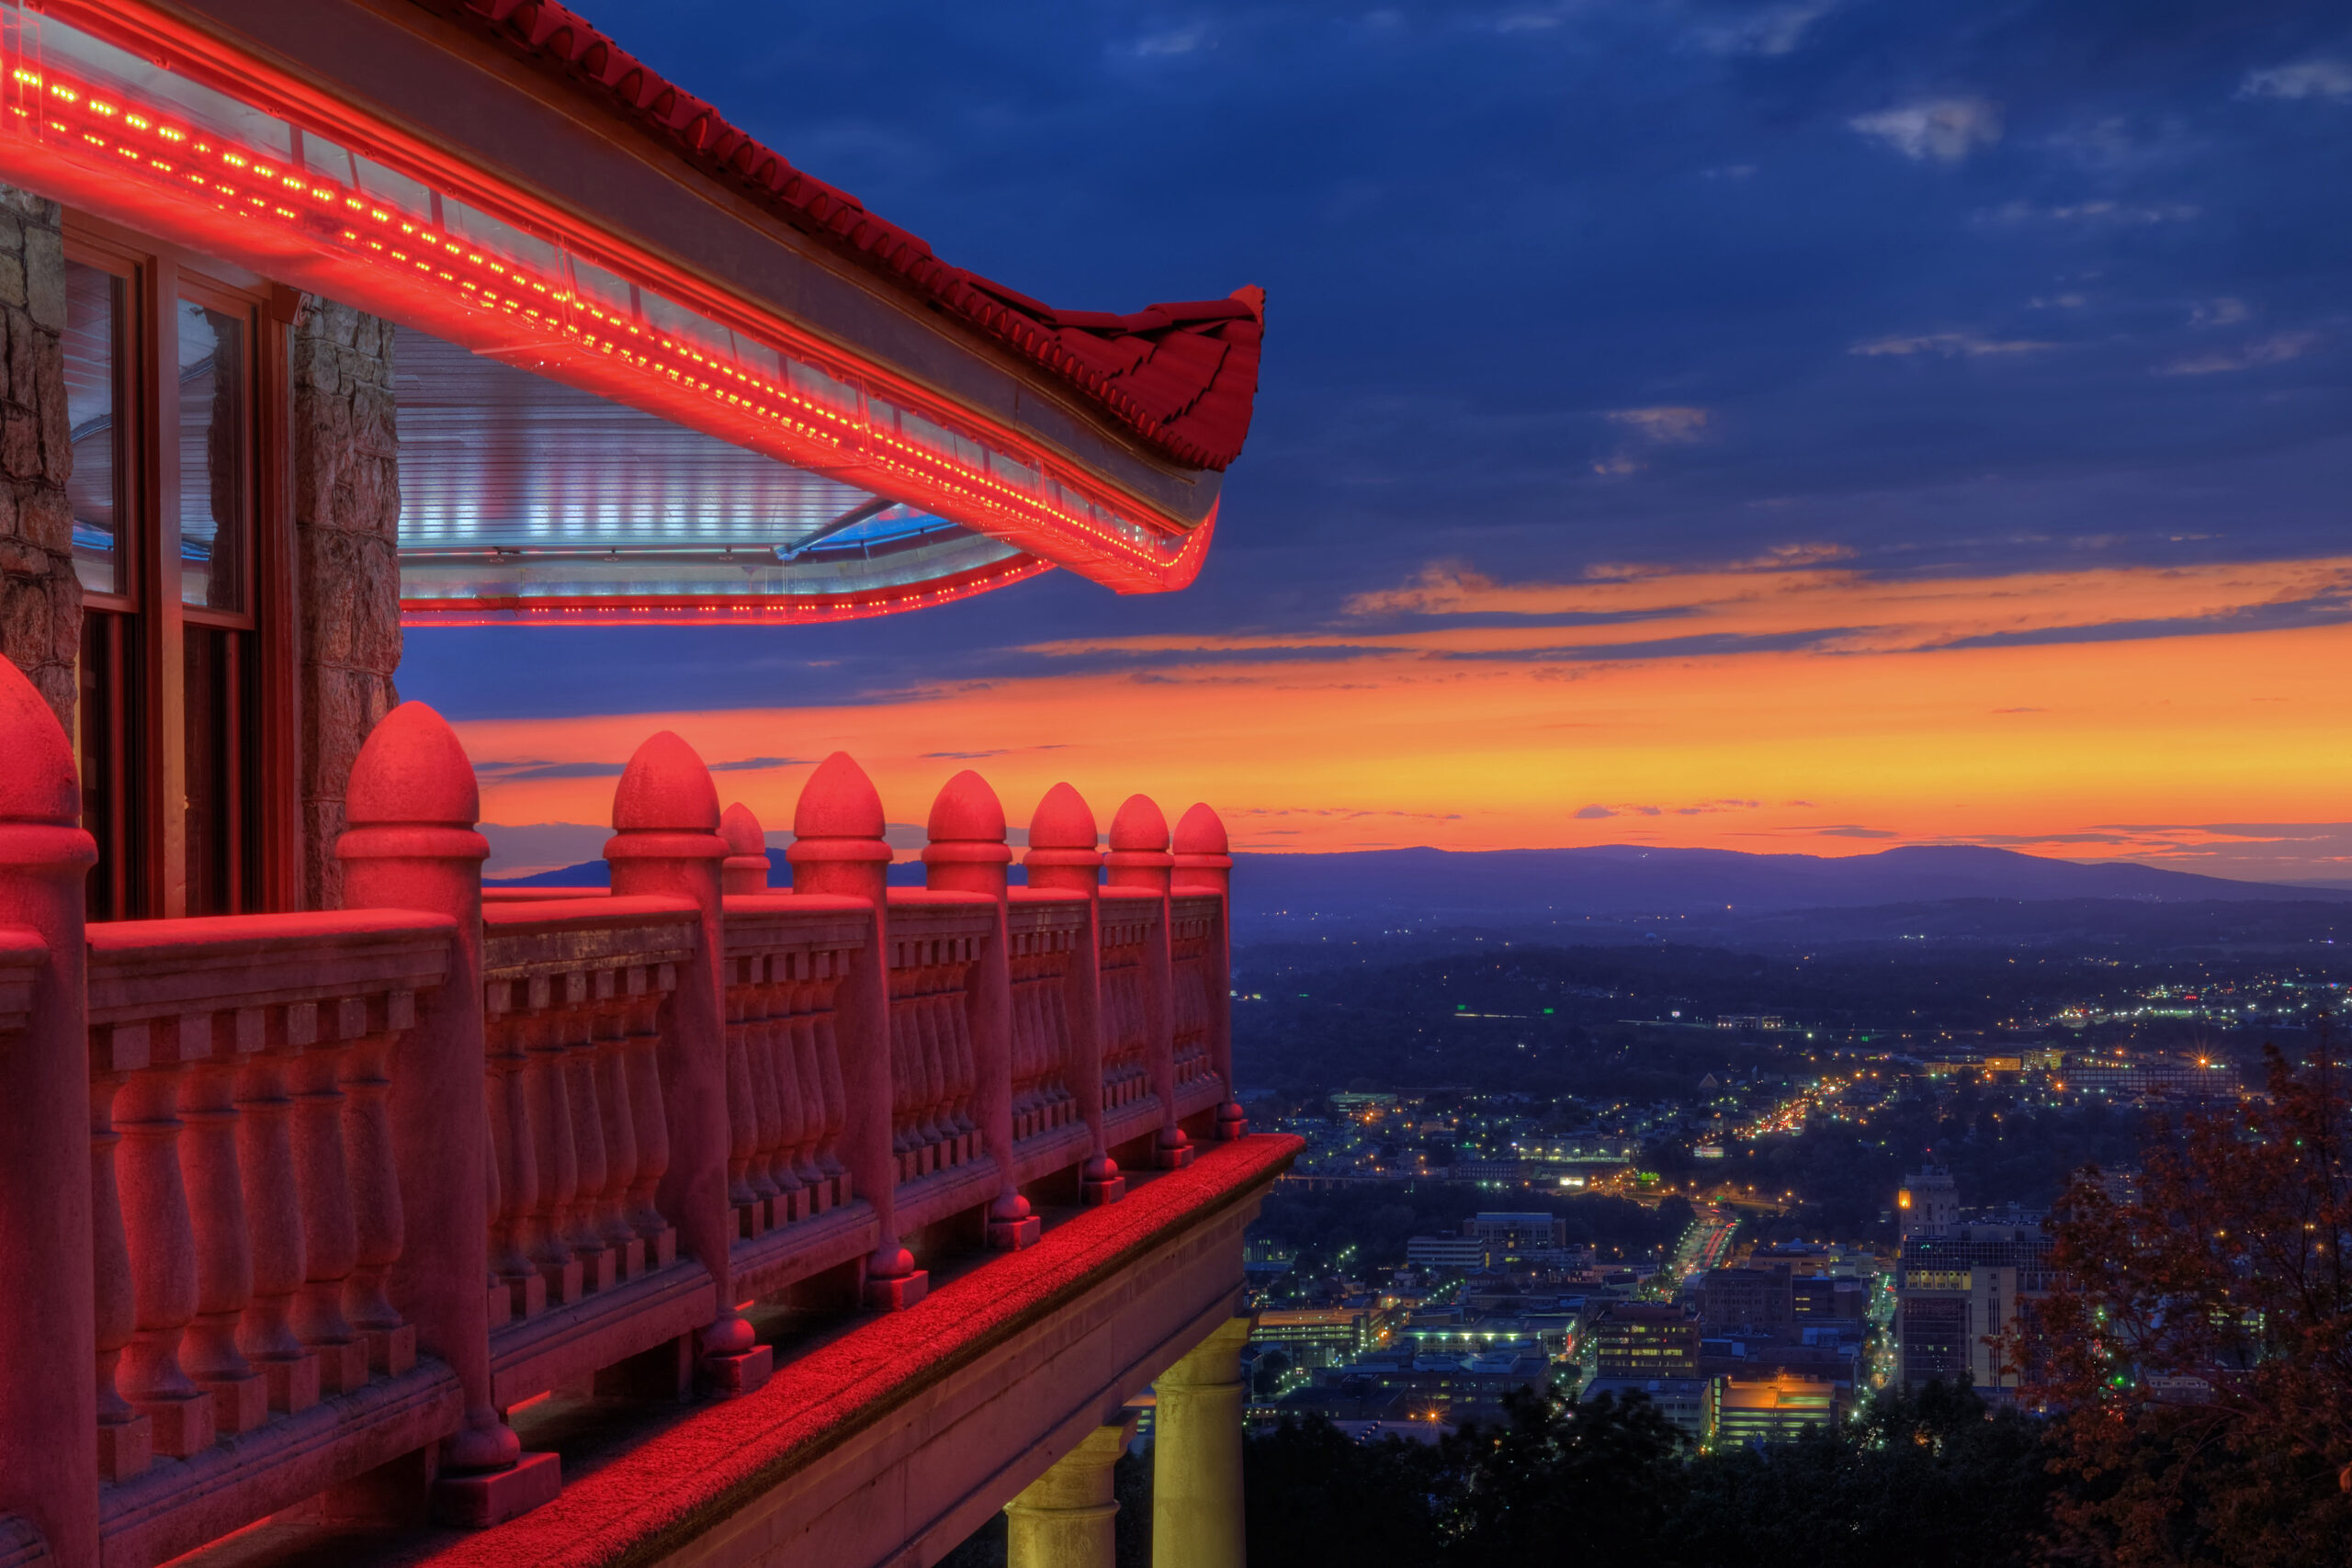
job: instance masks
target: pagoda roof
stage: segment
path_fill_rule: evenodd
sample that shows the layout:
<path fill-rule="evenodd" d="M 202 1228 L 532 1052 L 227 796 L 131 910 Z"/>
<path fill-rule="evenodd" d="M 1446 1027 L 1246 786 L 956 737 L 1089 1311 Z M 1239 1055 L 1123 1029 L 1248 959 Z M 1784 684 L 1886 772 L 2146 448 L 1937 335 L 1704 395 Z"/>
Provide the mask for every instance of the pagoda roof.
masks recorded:
<path fill-rule="evenodd" d="M 1265 295 L 1247 286 L 1226 299 L 1156 304 L 1129 314 L 1060 310 L 941 259 L 922 238 L 870 211 L 852 195 L 812 176 L 728 120 L 718 108 L 659 73 L 571 10 L 546 0 L 414 0 L 426 9 L 486 33 L 507 51 L 637 124 L 648 137 L 705 175 L 749 195 L 791 225 L 987 334 L 1070 386 L 1160 453 L 1190 468 L 1223 470 L 1238 456 L 1249 431 L 1257 385 Z"/>

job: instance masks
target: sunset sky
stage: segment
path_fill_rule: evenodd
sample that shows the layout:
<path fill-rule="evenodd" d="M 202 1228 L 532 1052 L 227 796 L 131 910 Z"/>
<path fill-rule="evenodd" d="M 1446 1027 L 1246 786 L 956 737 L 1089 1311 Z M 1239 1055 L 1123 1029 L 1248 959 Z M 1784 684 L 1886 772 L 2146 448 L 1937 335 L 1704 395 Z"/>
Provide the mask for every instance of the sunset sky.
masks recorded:
<path fill-rule="evenodd" d="M 620 766 L 647 732 L 674 727 L 719 769 L 720 788 L 781 830 L 813 760 L 846 747 L 876 776 L 894 821 L 917 822 L 949 773 L 980 767 L 1019 819 L 1063 777 L 1107 811 L 1132 789 L 1218 807 L 1245 847 L 1310 850 L 1646 842 L 1829 853 L 1957 840 L 2289 881 L 2352 879 L 2352 16 L 2313 4 L 1579 0 L 1559 5 L 831 6 L 586 0 L 579 7 L 634 51 L 957 262 L 1063 306 L 1120 310 L 1260 283 L 1270 294 L 1263 393 L 1204 573 L 1187 593 L 1125 600 L 1062 574 L 928 614 L 811 629 L 411 631 L 400 685 L 459 721 L 506 871 L 593 857 Z"/>

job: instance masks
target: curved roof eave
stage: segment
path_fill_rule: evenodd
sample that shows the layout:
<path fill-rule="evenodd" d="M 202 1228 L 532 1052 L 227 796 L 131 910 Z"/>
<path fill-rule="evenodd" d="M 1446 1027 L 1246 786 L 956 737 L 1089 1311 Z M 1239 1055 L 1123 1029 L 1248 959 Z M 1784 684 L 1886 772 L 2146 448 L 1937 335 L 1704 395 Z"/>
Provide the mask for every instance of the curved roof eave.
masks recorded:
<path fill-rule="evenodd" d="M 1263 327 L 1264 292 L 1250 286 L 1223 299 L 1157 304 L 1128 315 L 1060 310 L 940 259 L 921 238 L 869 212 L 856 198 L 808 175 L 724 118 L 715 107 L 652 71 L 577 15 L 549 0 L 413 0 L 418 6 L 490 37 L 503 48 L 632 121 L 650 138 L 704 175 L 748 194 L 795 228 L 997 340 L 1062 382 L 1151 448 L 1187 468 L 1223 470 L 1239 456 L 1252 416 Z"/>

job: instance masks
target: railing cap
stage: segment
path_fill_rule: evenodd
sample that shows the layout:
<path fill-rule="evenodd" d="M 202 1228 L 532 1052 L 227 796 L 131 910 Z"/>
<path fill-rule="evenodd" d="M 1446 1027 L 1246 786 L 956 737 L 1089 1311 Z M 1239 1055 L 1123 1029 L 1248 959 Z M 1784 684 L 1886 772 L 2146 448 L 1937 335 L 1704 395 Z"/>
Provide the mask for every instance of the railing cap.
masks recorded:
<path fill-rule="evenodd" d="M 663 730 L 645 739 L 632 757 L 615 793 L 612 823 L 616 831 L 693 831 L 716 833 L 721 820 L 717 793 L 705 762 L 689 743 L 673 731 Z"/>
<path fill-rule="evenodd" d="M 1229 839 L 1220 816 L 1205 803 L 1196 803 L 1186 811 L 1175 829 L 1172 848 L 1181 862 L 1197 866 L 1204 864 L 1229 864 Z"/>
<path fill-rule="evenodd" d="M 745 806 L 739 802 L 728 805 L 720 818 L 718 833 L 727 842 L 731 857 L 755 857 L 765 863 L 765 833 L 756 816 Z"/>
<path fill-rule="evenodd" d="M 1001 804 L 991 786 L 976 771 L 965 770 L 954 776 L 942 789 L 931 810 L 926 829 L 930 842 L 922 855 L 925 864 L 1003 864 L 1009 863 L 1012 852 L 1005 846 L 1007 825 Z"/>
<path fill-rule="evenodd" d="M 792 864 L 838 861 L 889 861 L 892 857 L 884 839 L 886 825 L 880 796 L 864 770 L 844 751 L 837 751 L 826 758 L 806 783 L 794 814 L 795 843 L 786 852 Z"/>
<path fill-rule="evenodd" d="M 378 723 L 363 745 L 350 774 L 345 794 L 345 817 L 350 828 L 401 825 L 428 825 L 473 829 L 480 816 L 480 793 L 470 761 L 450 726 L 435 709 L 421 701 L 403 702 Z"/>
<path fill-rule="evenodd" d="M 0 820 L 75 826 L 80 818 L 80 793 L 73 749 L 54 712 L 11 660 L 0 656 L 0 747 L 4 747 L 8 764 L 0 770 Z"/>
<path fill-rule="evenodd" d="M 1110 831 L 1110 847 L 1113 852 L 1166 852 L 1170 840 L 1165 816 L 1155 802 L 1142 794 L 1132 795 L 1122 806 L 1114 819 Z"/>
<path fill-rule="evenodd" d="M 1099 831 L 1094 815 L 1081 795 L 1067 782 L 1055 784 L 1042 799 L 1032 818 L 1029 835 L 1030 848 L 1094 851 L 1098 846 Z"/>

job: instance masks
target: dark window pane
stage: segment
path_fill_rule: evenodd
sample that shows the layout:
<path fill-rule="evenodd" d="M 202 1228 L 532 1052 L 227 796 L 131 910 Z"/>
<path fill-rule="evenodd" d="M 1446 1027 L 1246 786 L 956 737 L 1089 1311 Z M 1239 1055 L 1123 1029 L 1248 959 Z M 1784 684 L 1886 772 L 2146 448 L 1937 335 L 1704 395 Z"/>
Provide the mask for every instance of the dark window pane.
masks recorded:
<path fill-rule="evenodd" d="M 187 913 L 191 916 L 239 913 L 247 908 L 254 847 L 252 813 L 251 634 L 193 625 L 186 630 L 184 734 Z"/>
<path fill-rule="evenodd" d="M 243 318 L 184 300 L 179 303 L 179 336 L 181 598 L 188 605 L 230 611 L 244 609 L 248 502 L 244 355 L 245 330 Z"/>
<path fill-rule="evenodd" d="M 78 263 L 66 264 L 67 319 L 62 342 L 73 468 L 68 483 L 76 571 L 83 588 L 90 592 L 113 594 L 128 592 L 128 570 L 122 527 L 120 460 L 123 449 L 116 429 L 120 393 L 123 284 L 116 276 Z"/>

